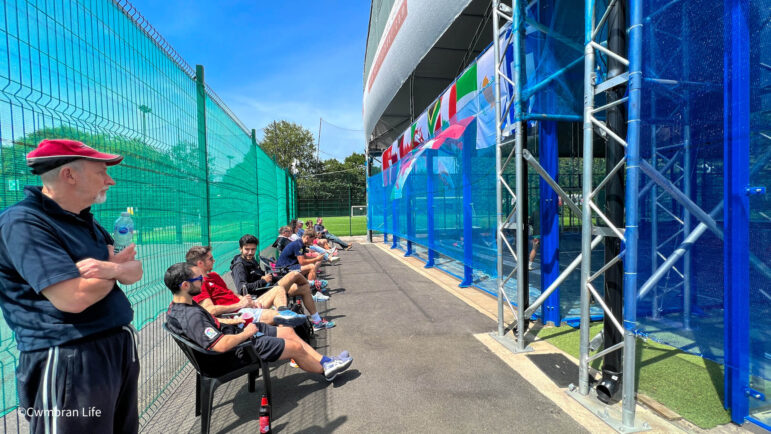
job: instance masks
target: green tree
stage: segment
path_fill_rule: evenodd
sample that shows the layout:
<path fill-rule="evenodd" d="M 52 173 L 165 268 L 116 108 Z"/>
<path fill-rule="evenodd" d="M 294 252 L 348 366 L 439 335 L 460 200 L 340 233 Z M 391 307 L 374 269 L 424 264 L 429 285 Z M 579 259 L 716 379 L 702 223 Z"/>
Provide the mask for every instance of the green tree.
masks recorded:
<path fill-rule="evenodd" d="M 260 146 L 267 154 L 275 158 L 277 164 L 283 168 L 291 170 L 295 173 L 314 173 L 314 169 L 318 166 L 315 156 L 316 152 L 316 145 L 312 132 L 297 124 L 283 120 L 271 122 L 264 130 L 264 136 Z"/>

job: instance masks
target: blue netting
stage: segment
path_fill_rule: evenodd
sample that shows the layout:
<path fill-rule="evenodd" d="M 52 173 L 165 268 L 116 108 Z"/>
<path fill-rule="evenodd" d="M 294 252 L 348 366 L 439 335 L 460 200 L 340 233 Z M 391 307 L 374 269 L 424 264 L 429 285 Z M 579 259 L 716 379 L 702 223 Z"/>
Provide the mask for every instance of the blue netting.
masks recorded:
<path fill-rule="evenodd" d="M 689 235 L 699 231 L 699 220 L 671 193 L 653 183 L 649 174 L 642 176 L 638 203 L 640 214 L 638 259 L 640 296 L 637 332 L 692 353 L 723 363 L 726 306 L 724 298 L 724 153 L 726 113 L 736 109 L 725 103 L 730 81 L 726 82 L 726 23 L 724 3 L 707 0 L 680 1 L 652 0 L 644 3 L 640 156 L 666 181 L 714 219 L 717 230 L 705 229 L 683 256 L 661 273 L 662 267 Z M 472 267 L 474 285 L 495 294 L 495 188 L 493 138 L 494 122 L 490 107 L 492 88 L 479 85 L 475 99 L 464 100 L 449 123 L 474 115 L 476 135 L 467 132 L 462 139 L 463 145 L 477 140 L 471 163 L 464 165 L 463 147 L 446 144 L 436 151 L 387 154 L 386 171 L 369 179 L 369 228 L 419 243 L 413 254 L 425 260 L 429 243 L 438 255 L 437 264 L 452 273 L 464 278 L 464 267 Z M 523 119 L 581 120 L 583 115 L 583 3 L 554 0 L 534 2 L 526 8 L 523 71 Z M 750 197 L 748 281 L 733 284 L 749 284 L 750 387 L 771 396 L 771 248 L 771 200 L 768 193 Z M 771 81 L 771 0 L 749 0 L 749 76 L 749 80 L 750 186 L 771 187 Z M 580 254 L 580 221 L 565 207 L 560 210 L 559 266 L 562 271 Z M 559 184 L 580 206 L 580 154 L 580 125 L 571 162 L 560 144 Z M 462 95 L 472 73 L 480 84 L 489 59 L 484 52 L 426 112 L 430 115 L 440 106 L 444 115 L 450 90 Z M 562 320 L 578 315 L 580 276 L 577 270 L 559 287 Z M 528 183 L 531 224 L 537 224 L 539 203 L 538 176 L 530 172 Z M 544 288 L 539 275 L 540 252 L 530 276 L 531 301 Z M 535 123 L 528 124 L 527 148 L 537 157 L 540 139 Z M 594 165 L 593 186 L 603 178 L 605 162 L 600 151 Z M 605 263 L 602 244 L 592 251 L 593 273 Z M 504 246 L 504 278 L 517 263 Z M 755 417 L 770 410 L 767 403 L 750 399 Z M 598 83 L 607 78 L 607 65 L 599 57 L 596 71 Z M 511 78 L 513 55 L 509 45 L 502 66 Z M 517 299 L 513 279 L 504 287 L 510 300 Z M 464 255 L 465 232 L 470 235 L 473 256 Z M 464 192 L 464 166 L 471 177 L 471 192 Z M 504 107 L 512 88 L 506 84 L 501 92 Z M 502 175 L 513 185 L 513 163 Z M 508 193 L 504 193 L 504 214 L 511 210 Z M 601 277 L 593 283 L 600 293 L 604 285 Z M 433 231 L 429 230 L 429 209 L 433 210 Z M 399 176 L 405 167 L 412 168 L 408 177 Z M 593 316 L 598 319 L 602 312 L 594 305 Z M 604 208 L 602 192 L 595 200 Z M 596 136 L 596 150 L 605 143 Z M 597 41 L 608 39 L 601 33 Z"/>

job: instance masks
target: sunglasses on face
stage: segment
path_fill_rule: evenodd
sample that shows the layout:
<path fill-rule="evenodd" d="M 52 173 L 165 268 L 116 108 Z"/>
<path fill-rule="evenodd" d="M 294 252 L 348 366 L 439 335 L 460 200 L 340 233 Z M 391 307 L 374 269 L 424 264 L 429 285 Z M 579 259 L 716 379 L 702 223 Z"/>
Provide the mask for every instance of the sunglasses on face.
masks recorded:
<path fill-rule="evenodd" d="M 201 281 L 203 280 L 203 276 L 201 275 L 198 276 L 190 279 L 186 279 L 185 281 L 191 283 L 193 283 L 197 281 Z"/>

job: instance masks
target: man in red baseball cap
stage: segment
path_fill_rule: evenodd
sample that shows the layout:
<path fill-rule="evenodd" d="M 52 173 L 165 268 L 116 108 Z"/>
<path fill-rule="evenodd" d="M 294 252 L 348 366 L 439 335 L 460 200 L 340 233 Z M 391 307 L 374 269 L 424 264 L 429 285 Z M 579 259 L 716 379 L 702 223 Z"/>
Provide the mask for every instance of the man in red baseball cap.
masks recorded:
<path fill-rule="evenodd" d="M 3 316 L 14 333 L 20 354 L 17 370 L 17 385 L 20 412 L 29 420 L 32 432 L 54 431 L 69 432 L 138 432 L 137 385 L 139 366 L 133 329 L 130 324 L 134 316 L 131 304 L 117 283 L 132 284 L 141 279 L 143 271 L 133 244 L 115 255 L 112 237 L 94 218 L 90 210 L 92 204 L 105 202 L 107 190 L 116 183 L 107 173 L 107 167 L 120 163 L 123 156 L 99 152 L 78 141 L 61 139 L 45 139 L 27 157 L 27 163 L 34 174 L 40 175 L 43 186 L 25 186 L 26 197 L 0 214 L 0 306 Z"/>

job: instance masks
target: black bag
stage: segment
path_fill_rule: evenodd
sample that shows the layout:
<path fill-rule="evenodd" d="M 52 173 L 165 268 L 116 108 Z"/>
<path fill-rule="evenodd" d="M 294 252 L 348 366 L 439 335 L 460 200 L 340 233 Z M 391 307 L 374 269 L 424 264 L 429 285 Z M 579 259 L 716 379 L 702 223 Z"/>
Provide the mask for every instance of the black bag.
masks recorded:
<path fill-rule="evenodd" d="M 307 343 L 311 345 L 311 341 L 315 336 L 315 332 L 309 315 L 308 317 L 307 315 L 305 323 L 298 326 L 294 327 L 295 333 L 303 340 Z M 298 302 L 290 302 L 290 310 L 298 314 L 304 314 L 302 305 L 298 298 Z"/>

